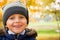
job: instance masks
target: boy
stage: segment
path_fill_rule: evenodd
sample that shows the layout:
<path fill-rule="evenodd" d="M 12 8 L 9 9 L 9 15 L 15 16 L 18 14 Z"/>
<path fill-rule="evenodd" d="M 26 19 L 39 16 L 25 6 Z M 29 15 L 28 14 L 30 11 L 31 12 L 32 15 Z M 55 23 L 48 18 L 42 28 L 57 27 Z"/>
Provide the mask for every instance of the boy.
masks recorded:
<path fill-rule="evenodd" d="M 36 38 L 37 34 L 35 30 L 30 29 L 26 28 L 28 25 L 29 21 L 28 10 L 22 3 L 18 2 L 12 2 L 14 3 L 10 3 L 6 5 L 3 9 L 3 21 L 4 27 L 6 31 L 7 32 L 3 32 L 3 30 L 0 34 L 0 40 L 36 40 Z M 3 33 L 3 34 L 2 35 L 2 33 Z"/>

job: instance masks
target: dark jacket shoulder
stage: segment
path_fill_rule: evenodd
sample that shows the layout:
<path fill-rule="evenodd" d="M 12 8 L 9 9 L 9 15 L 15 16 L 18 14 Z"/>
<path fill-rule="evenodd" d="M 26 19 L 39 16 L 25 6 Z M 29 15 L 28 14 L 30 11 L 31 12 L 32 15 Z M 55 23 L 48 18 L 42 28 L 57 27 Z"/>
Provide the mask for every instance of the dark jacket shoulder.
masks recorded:
<path fill-rule="evenodd" d="M 7 34 L 6 33 L 4 29 L 2 29 L 4 28 L 0 29 L 0 36 Z"/>
<path fill-rule="evenodd" d="M 26 28 L 26 35 L 29 36 L 36 38 L 37 34 L 36 30 L 32 29 Z"/>
<path fill-rule="evenodd" d="M 28 29 L 28 28 L 26 28 L 26 32 L 25 32 L 25 35 L 19 36 L 20 39 L 19 40 L 23 39 L 23 40 L 36 40 L 37 32 L 34 29 Z M 13 36 L 10 35 L 8 36 L 8 34 L 7 35 L 5 35 L 6 33 L 4 29 L 0 29 L 0 40 L 5 40 L 6 39 L 10 40 L 10 39 L 13 39 Z M 26 35 L 26 36 L 25 35 Z M 11 37 L 11 38 L 10 38 Z M 9 39 L 8 38 L 9 38 Z M 23 38 L 24 38 L 24 39 Z"/>

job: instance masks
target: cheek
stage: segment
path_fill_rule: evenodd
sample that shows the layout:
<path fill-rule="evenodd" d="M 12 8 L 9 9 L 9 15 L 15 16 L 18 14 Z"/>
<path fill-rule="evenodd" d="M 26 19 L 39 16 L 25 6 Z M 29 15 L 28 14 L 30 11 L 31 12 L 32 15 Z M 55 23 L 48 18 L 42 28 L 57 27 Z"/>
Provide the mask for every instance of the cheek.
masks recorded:
<path fill-rule="evenodd" d="M 22 29 L 25 29 L 27 26 L 27 20 L 22 20 L 21 22 L 23 25 Z"/>
<path fill-rule="evenodd" d="M 27 24 L 27 20 L 25 19 L 26 20 L 22 20 L 20 21 L 24 24 Z"/>
<path fill-rule="evenodd" d="M 7 20 L 9 21 L 6 22 L 6 26 L 8 27 L 12 25 L 12 21 Z"/>

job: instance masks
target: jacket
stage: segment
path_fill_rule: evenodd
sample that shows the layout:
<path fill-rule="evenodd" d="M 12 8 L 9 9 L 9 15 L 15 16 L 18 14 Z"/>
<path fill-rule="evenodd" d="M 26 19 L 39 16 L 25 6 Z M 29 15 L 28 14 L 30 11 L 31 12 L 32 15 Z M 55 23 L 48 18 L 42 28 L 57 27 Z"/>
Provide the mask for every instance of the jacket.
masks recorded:
<path fill-rule="evenodd" d="M 17 34 L 19 35 L 14 34 L 16 35 L 9 34 L 4 31 L 5 30 L 0 30 L 0 40 L 36 40 L 37 32 L 35 30 L 26 28 L 25 30 L 26 30 L 25 34 L 23 35 Z"/>

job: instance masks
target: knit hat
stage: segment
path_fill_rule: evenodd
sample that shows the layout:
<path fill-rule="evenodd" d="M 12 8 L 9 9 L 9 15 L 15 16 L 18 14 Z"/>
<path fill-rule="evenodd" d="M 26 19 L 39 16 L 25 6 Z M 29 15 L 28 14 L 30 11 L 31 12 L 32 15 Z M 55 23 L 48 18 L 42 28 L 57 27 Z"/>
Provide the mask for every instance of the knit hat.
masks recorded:
<path fill-rule="evenodd" d="M 13 14 L 21 14 L 25 16 L 27 20 L 27 25 L 29 21 L 28 10 L 21 2 L 12 2 L 14 3 L 10 3 L 4 6 L 2 10 L 3 12 L 3 23 L 5 27 L 6 23 L 6 22 L 9 17 Z"/>

